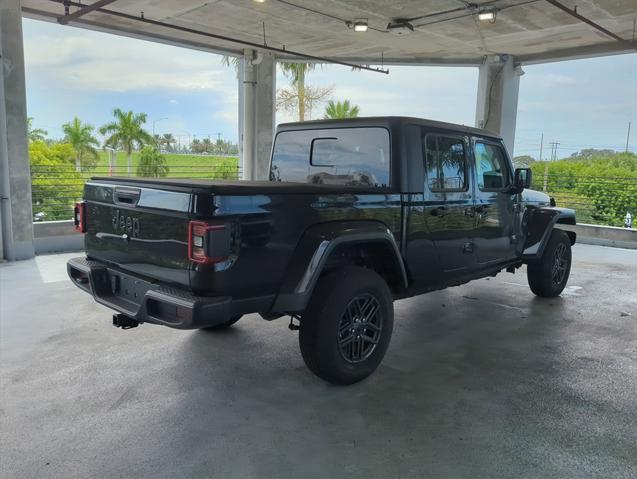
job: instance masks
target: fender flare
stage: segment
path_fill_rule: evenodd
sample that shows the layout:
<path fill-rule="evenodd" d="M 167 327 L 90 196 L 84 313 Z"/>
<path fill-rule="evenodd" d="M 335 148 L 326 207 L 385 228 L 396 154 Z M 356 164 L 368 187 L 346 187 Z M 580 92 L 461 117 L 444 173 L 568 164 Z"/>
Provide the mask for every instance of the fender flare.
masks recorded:
<path fill-rule="evenodd" d="M 404 262 L 397 243 L 391 231 L 380 221 L 337 221 L 313 225 L 304 232 L 290 259 L 283 283 L 273 304 L 272 311 L 282 313 L 299 312 L 304 310 L 321 275 L 331 253 L 338 247 L 345 244 L 362 244 L 381 243 L 386 245 L 392 258 L 393 266 L 401 279 L 401 286 L 406 289 L 408 285 L 408 280 Z"/>
<path fill-rule="evenodd" d="M 572 225 L 576 225 L 575 211 L 567 208 L 549 207 L 541 207 L 529 211 L 526 221 L 526 238 L 523 251 L 522 258 L 526 260 L 530 260 L 537 259 L 541 257 L 548 242 L 553 229 L 559 224 Z M 576 239 L 575 232 L 566 230 L 573 245 Z"/>

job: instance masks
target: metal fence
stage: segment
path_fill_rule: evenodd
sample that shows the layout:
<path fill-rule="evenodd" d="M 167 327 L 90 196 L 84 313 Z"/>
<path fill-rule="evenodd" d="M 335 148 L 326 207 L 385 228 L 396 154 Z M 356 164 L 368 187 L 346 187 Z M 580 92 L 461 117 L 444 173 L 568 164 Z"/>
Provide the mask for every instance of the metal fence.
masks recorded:
<path fill-rule="evenodd" d="M 554 198 L 558 206 L 568 207 L 575 210 L 578 223 L 583 223 L 612 226 L 623 226 L 626 213 L 630 213 L 634 219 L 637 214 L 637 177 L 587 176 L 579 176 L 567 174 L 551 174 L 549 175 L 535 175 L 533 182 L 533 188 L 545 192 Z"/>
<path fill-rule="evenodd" d="M 32 187 L 32 194 L 34 221 L 45 221 L 68 220 L 72 218 L 74 203 L 82 198 L 84 183 L 92 177 L 127 176 L 127 167 L 119 166 L 116 171 L 107 166 L 99 166 L 88 171 L 77 172 L 73 164 L 63 165 L 31 165 Z M 229 164 L 217 164 L 215 165 L 186 165 L 170 166 L 166 178 L 216 179 L 240 179 L 242 170 L 238 166 Z M 135 166 L 133 167 L 131 177 L 138 177 Z"/>
<path fill-rule="evenodd" d="M 545 192 L 556 199 L 556 205 L 576 209 L 578 222 L 603 225 L 622 226 L 627 212 L 630 212 L 633 217 L 637 216 L 637 178 L 597 176 L 576 176 L 564 174 L 560 175 L 535 175 L 532 188 Z M 114 172 L 108 167 L 100 167 L 84 172 L 77 172 L 71 164 L 62 166 L 32 166 L 33 203 L 34 221 L 68 220 L 72 217 L 73 203 L 81 199 L 84 182 L 94 176 L 111 176 Z M 222 164 L 205 166 L 199 165 L 179 165 L 170 167 L 167 177 L 176 178 L 222 179 L 238 179 L 242 176 L 240 169 L 237 165 Z M 126 176 L 126 167 L 118 167 L 117 176 Z M 132 177 L 137 176 L 134 168 Z"/>

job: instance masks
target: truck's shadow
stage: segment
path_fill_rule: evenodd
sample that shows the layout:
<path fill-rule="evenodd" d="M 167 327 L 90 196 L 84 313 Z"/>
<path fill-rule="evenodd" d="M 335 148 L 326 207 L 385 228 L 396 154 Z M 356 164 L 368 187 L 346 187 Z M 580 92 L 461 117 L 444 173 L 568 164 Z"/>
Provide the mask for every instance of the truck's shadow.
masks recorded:
<path fill-rule="evenodd" d="M 480 442 L 489 450 L 492 436 L 497 436 L 501 454 L 518 454 L 514 438 L 519 428 L 550 435 L 534 416 L 548 404 L 556 403 L 560 386 L 555 364 L 562 352 L 553 343 L 559 341 L 561 324 L 543 318 L 551 307 L 543 300 L 529 300 L 527 317 L 518 317 L 503 308 L 499 311 L 480 301 L 465 301 L 456 293 L 442 292 L 398 303 L 393 341 L 385 361 L 376 373 L 361 383 L 348 387 L 334 387 L 316 378 L 306 370 L 298 350 L 297 333 L 290 333 L 283 318 L 274 323 L 255 323 L 256 317 L 243 318 L 233 329 L 221 332 L 194 332 L 186 338 L 180 352 L 175 357 L 174 378 L 185 395 L 178 405 L 183 428 L 201 431 L 206 440 L 239 442 L 246 437 L 258 438 L 264 453 L 249 452 L 256 467 L 273 464 L 264 454 L 271 448 L 286 448 L 287 456 L 276 461 L 320 470 L 327 459 L 307 455 L 307 446 L 323 448 L 337 465 L 343 467 L 360 451 L 370 451 L 382 444 L 387 460 L 400 462 L 401 457 L 411 457 L 413 466 L 431 460 L 453 461 L 463 438 Z M 469 448 L 464 454 L 484 470 L 491 470 L 489 456 Z M 371 471 L 380 459 L 374 457 L 363 469 Z"/>

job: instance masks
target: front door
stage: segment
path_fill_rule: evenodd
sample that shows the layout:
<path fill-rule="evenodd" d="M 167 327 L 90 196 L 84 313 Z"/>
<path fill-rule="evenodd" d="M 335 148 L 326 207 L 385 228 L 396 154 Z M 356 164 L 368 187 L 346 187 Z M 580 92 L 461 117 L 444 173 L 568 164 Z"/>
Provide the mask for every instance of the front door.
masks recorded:
<path fill-rule="evenodd" d="M 517 197 L 511 190 L 513 178 L 510 163 L 503 147 L 500 143 L 482 139 L 473 139 L 473 155 L 475 163 L 476 184 L 475 221 L 475 231 L 474 242 L 478 267 L 491 263 L 496 263 L 515 256 L 516 242 L 520 240 L 516 235 L 516 219 Z"/>
<path fill-rule="evenodd" d="M 429 132 L 423 138 L 425 169 L 424 215 L 428 230 L 435 245 L 439 258 L 439 262 L 447 280 L 462 276 L 472 268 L 474 263 L 473 245 L 472 241 L 474 225 L 472 188 L 470 179 L 469 152 L 469 143 L 465 137 Z"/>

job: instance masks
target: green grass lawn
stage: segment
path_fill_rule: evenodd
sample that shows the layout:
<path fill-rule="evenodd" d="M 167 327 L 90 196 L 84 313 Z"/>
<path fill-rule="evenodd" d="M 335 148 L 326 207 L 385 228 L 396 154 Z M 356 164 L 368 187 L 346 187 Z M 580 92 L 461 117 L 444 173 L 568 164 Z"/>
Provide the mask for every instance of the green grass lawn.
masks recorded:
<path fill-rule="evenodd" d="M 228 157 L 208 155 L 200 155 L 173 153 L 163 153 L 169 168 L 168 177 L 193 178 L 238 178 L 238 157 Z M 109 176 L 109 151 L 99 151 L 99 161 L 96 168 L 82 173 L 85 178 L 93 176 Z M 127 176 L 127 158 L 125 152 L 116 152 L 116 165 L 112 176 Z M 134 152 L 132 156 L 132 176 L 136 176 L 137 165 L 139 160 L 139 152 Z"/>

